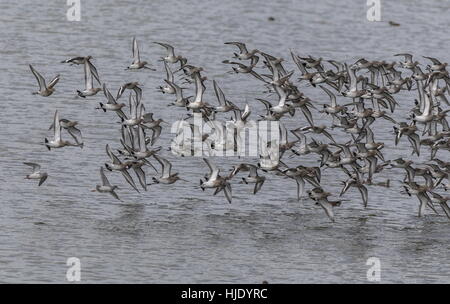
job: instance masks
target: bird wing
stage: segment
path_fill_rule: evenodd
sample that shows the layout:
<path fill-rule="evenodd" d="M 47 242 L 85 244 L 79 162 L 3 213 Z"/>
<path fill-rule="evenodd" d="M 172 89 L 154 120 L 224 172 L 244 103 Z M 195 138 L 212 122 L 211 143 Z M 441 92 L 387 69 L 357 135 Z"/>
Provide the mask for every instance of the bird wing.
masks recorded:
<path fill-rule="evenodd" d="M 220 105 L 225 105 L 226 101 L 225 96 L 223 92 L 215 80 L 213 80 L 213 84 L 215 93 L 216 96 Z"/>
<path fill-rule="evenodd" d="M 91 71 L 90 66 L 86 61 L 84 65 L 85 79 L 85 86 L 86 90 L 89 90 L 93 89 L 93 77 Z"/>
<path fill-rule="evenodd" d="M 49 89 L 50 87 L 50 89 L 54 87 L 58 82 L 60 78 L 60 75 L 59 74 L 55 76 L 50 82 L 48 86 Z"/>
<path fill-rule="evenodd" d="M 111 186 L 111 185 L 108 180 L 104 172 L 104 168 L 102 167 L 100 167 L 100 174 L 103 187 L 104 186 L 112 187 Z"/>
<path fill-rule="evenodd" d="M 57 109 L 55 112 L 53 125 L 54 127 L 54 138 L 56 141 L 60 141 L 61 139 L 61 128 L 59 116 Z"/>
<path fill-rule="evenodd" d="M 329 90 L 321 85 L 319 85 L 320 88 L 326 92 L 329 97 L 331 102 L 331 106 L 334 107 L 336 107 L 337 103 L 336 100 L 336 96 Z"/>
<path fill-rule="evenodd" d="M 166 178 L 170 177 L 172 165 L 167 159 L 160 157 L 156 155 L 154 155 L 155 159 L 161 164 L 162 168 L 162 178 Z"/>
<path fill-rule="evenodd" d="M 46 85 L 45 80 L 40 73 L 38 73 L 30 64 L 29 66 L 33 74 L 37 80 L 40 88 L 40 90 L 45 90 L 47 88 Z"/>
<path fill-rule="evenodd" d="M 122 174 L 126 180 L 132 187 L 132 188 L 138 192 L 139 192 L 138 188 L 137 188 L 135 183 L 131 176 L 128 172 L 127 170 L 121 170 Z"/>
<path fill-rule="evenodd" d="M 166 79 L 170 81 L 171 82 L 175 81 L 174 80 L 173 72 L 172 71 L 166 61 L 164 61 L 164 65 L 166 72 Z"/>
<path fill-rule="evenodd" d="M 48 176 L 47 174 L 43 174 L 40 179 L 39 182 L 38 186 L 40 186 L 45 182 L 48 177 Z"/>
<path fill-rule="evenodd" d="M 412 55 L 407 53 L 399 53 L 401 54 L 396 54 L 393 56 L 401 56 L 405 57 L 405 61 L 408 62 L 412 62 Z"/>
<path fill-rule="evenodd" d="M 238 47 L 240 51 L 241 54 L 249 53 L 248 52 L 245 44 L 240 42 L 225 42 L 225 44 L 234 45 Z"/>
<path fill-rule="evenodd" d="M 226 198 L 231 205 L 232 201 L 232 191 L 231 184 L 227 182 L 225 186 L 224 187 L 224 193 Z"/>
<path fill-rule="evenodd" d="M 168 44 L 159 42 L 155 42 L 153 43 L 158 44 L 164 47 L 165 49 L 166 47 L 167 52 L 167 56 L 175 57 L 174 48 L 174 47 Z"/>
<path fill-rule="evenodd" d="M 103 90 L 104 94 L 107 99 L 107 104 L 115 104 L 117 103 L 115 99 L 110 92 L 106 87 L 105 82 L 103 85 Z M 122 88 L 122 87 L 119 90 L 119 92 Z"/>
<path fill-rule="evenodd" d="M 132 48 L 132 52 L 134 60 L 133 63 L 141 62 L 140 61 L 140 55 L 137 41 L 135 37 L 133 37 Z"/>
<path fill-rule="evenodd" d="M 210 170 L 210 180 L 214 180 L 217 179 L 218 175 L 220 171 L 216 165 L 208 160 L 209 159 L 204 158 L 203 159 L 208 166 Z"/>
<path fill-rule="evenodd" d="M 88 64 L 94 78 L 97 80 L 99 84 L 101 84 L 98 73 L 97 68 L 88 60 L 86 60 L 87 65 Z"/>
<path fill-rule="evenodd" d="M 28 162 L 24 162 L 25 165 L 30 166 L 32 167 L 33 173 L 36 173 L 40 171 L 41 166 L 39 164 Z"/>

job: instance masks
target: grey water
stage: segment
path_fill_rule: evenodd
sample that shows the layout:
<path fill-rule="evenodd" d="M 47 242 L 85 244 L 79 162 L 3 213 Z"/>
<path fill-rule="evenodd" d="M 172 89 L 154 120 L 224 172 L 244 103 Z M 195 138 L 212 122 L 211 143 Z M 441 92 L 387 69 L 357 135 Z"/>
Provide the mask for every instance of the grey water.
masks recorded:
<path fill-rule="evenodd" d="M 335 209 L 336 222 L 331 224 L 321 208 L 308 199 L 296 201 L 296 182 L 270 174 L 260 192 L 254 197 L 251 186 L 233 181 L 233 201 L 230 205 L 221 194 L 213 196 L 211 191 L 202 192 L 198 185 L 199 179 L 209 170 L 200 157 L 176 157 L 166 150 L 173 135 L 166 126 L 157 144 L 164 147 L 162 153 L 187 182 L 180 181 L 173 185 L 152 185 L 147 192 L 137 193 L 126 184 L 120 173 L 107 172 L 110 181 L 122 188 L 118 192 L 124 203 L 114 200 L 111 196 L 90 191 L 100 182 L 99 169 L 107 159 L 105 144 L 119 149 L 120 128 L 117 115 L 94 109 L 105 100 L 103 93 L 86 99 L 76 98 L 76 90 L 84 87 L 83 68 L 59 63 L 72 56 L 92 56 L 101 78 L 114 93 L 124 82 L 137 81 L 143 83 L 143 101 L 147 109 L 168 122 L 173 122 L 186 113 L 184 109 L 167 107 L 174 97 L 161 94 L 155 89 L 164 83 L 165 72 L 159 60 L 166 52 L 152 41 L 168 42 L 193 65 L 202 66 L 208 79 L 205 100 L 216 104 L 211 81 L 216 79 L 229 99 L 241 106 L 250 105 L 255 120 L 264 108 L 254 98 L 266 98 L 275 103 L 277 95 L 267 96 L 261 83 L 249 75 L 229 74 L 230 66 L 220 63 L 238 49 L 222 44 L 227 41 L 239 41 L 285 60 L 288 70 L 296 69 L 289 55 L 291 49 L 299 54 L 351 62 L 363 57 L 369 60 L 399 60 L 394 54 L 410 51 L 425 67 L 427 62 L 421 55 L 435 57 L 449 63 L 450 1 L 381 1 L 381 22 L 368 22 L 366 1 L 305 1 L 291 0 L 269 1 L 176 1 L 172 0 L 132 1 L 81 1 L 81 21 L 68 21 L 66 1 L 23 1 L 1 0 L 0 5 L 0 90 L 1 94 L 0 167 L 0 283 L 66 283 L 67 259 L 75 256 L 81 260 L 81 283 L 259 283 L 266 279 L 269 283 L 366 283 L 369 257 L 380 258 L 381 283 L 450 283 L 450 223 L 445 216 L 430 213 L 419 219 L 417 198 L 400 193 L 403 171 L 384 170 L 375 181 L 392 180 L 391 188 L 369 186 L 369 207 L 363 208 L 358 190 L 352 188 L 342 197 L 348 201 Z M 57 108 L 61 117 L 79 121 L 85 144 L 84 149 L 69 147 L 48 151 L 42 144 Z M 373 128 L 376 140 L 385 143 L 384 155 L 388 159 L 403 157 L 422 162 L 430 156 L 423 146 L 421 159 L 413 156 L 406 138 L 395 148 L 391 123 L 378 119 Z M 47 98 L 31 94 L 38 86 L 27 64 L 32 64 L 47 80 L 60 73 L 61 78 L 53 95 Z M 157 70 L 124 71 L 131 62 L 131 42 L 133 34 L 139 40 L 142 59 L 150 62 Z M 38 161 L 50 175 L 44 186 L 24 179 L 29 170 L 24 161 Z M 322 186 L 328 191 L 338 194 L 345 176 L 335 169 L 323 171 Z M 399 93 L 395 96 L 400 105 L 393 117 L 404 121 L 416 97 L 416 91 Z M 301 83 L 303 93 L 318 103 L 329 102 L 322 90 Z M 215 162 L 225 171 L 241 161 L 256 163 L 256 159 L 216 158 Z M 289 165 L 317 165 L 317 157 L 285 157 Z M 289 129 L 307 125 L 303 115 L 285 119 Z M 330 125 L 329 118 L 314 113 L 315 122 Z M 333 130 L 340 143 L 351 139 L 339 130 Z M 449 153 L 440 151 L 437 157 L 450 162 Z M 186 85 L 186 96 L 195 94 L 193 85 Z M 388 25 L 391 20 L 401 25 L 396 27 Z M 148 180 L 155 174 L 149 167 Z"/>

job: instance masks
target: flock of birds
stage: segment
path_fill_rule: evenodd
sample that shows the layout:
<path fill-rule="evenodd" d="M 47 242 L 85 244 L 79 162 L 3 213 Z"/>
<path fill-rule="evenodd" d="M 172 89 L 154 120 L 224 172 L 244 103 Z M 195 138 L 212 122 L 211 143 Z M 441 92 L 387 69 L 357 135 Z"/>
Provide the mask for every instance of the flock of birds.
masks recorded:
<path fill-rule="evenodd" d="M 438 214 L 438 205 L 450 220 L 449 196 L 442 194 L 450 188 L 450 162 L 446 161 L 450 147 L 450 130 L 446 116 L 450 105 L 446 96 L 450 90 L 450 79 L 446 64 L 432 57 L 424 57 L 429 63 L 425 68 L 409 54 L 397 54 L 400 62 L 370 61 L 362 58 L 351 64 L 309 56 L 302 57 L 291 51 L 292 59 L 298 69 L 296 77 L 283 66 L 284 60 L 256 49 L 250 50 L 242 42 L 225 42 L 231 47 L 237 47 L 232 60 L 222 61 L 233 69 L 228 72 L 235 74 L 246 74 L 259 80 L 267 95 L 279 97 L 275 103 L 258 97 L 252 106 L 263 105 L 266 111 L 258 120 L 279 121 L 280 139 L 278 143 L 266 142 L 257 163 L 238 163 L 224 175 L 210 158 L 202 158 L 210 170 L 200 181 L 200 189 L 213 188 L 215 195 L 223 191 L 228 203 L 232 202 L 232 180 L 241 172 L 248 172 L 239 182 L 254 185 L 253 194 L 257 194 L 269 175 L 276 175 L 297 182 L 297 199 L 307 196 L 323 209 L 330 220 L 334 222 L 334 208 L 345 200 L 330 198 L 333 194 L 324 190 L 321 184 L 321 172 L 326 169 L 341 170 L 346 176 L 339 198 L 351 189 L 359 190 L 364 208 L 369 204 L 368 186 L 374 185 L 390 187 L 390 180 L 375 182 L 376 175 L 386 168 L 400 168 L 406 174 L 399 182 L 405 195 L 416 196 L 419 201 L 419 217 L 429 208 Z M 94 191 L 108 193 L 120 201 L 116 191 L 118 187 L 108 181 L 105 170 L 121 173 L 129 185 L 138 193 L 154 183 L 171 184 L 184 179 L 172 171 L 172 165 L 162 154 L 168 150 L 155 146 L 165 122 L 146 111 L 142 101 L 142 89 L 138 82 L 126 83 L 120 87 L 116 96 L 112 95 L 100 78 L 91 56 L 67 59 L 63 63 L 84 66 L 85 88 L 77 91 L 80 97 L 89 98 L 102 91 L 107 102 L 100 102 L 97 109 L 107 112 L 116 112 L 121 122 L 121 148 L 114 151 L 106 144 L 106 153 L 109 159 L 100 169 L 101 184 Z M 203 69 L 189 64 L 186 58 L 175 54 L 173 46 L 155 41 L 168 52 L 161 59 L 166 71 L 165 83 L 157 89 L 167 95 L 173 95 L 175 100 L 167 105 L 186 111 L 179 124 L 194 130 L 193 114 L 201 115 L 204 122 L 211 126 L 211 133 L 199 135 L 204 153 L 227 148 L 236 143 L 236 137 L 223 139 L 223 126 L 216 123 L 216 115 L 230 112 L 235 115 L 231 122 L 237 130 L 244 128 L 251 114 L 250 105 L 240 108 L 228 99 L 216 81 L 212 82 L 218 104 L 208 103 L 203 96 L 206 89 L 207 78 L 203 76 Z M 388 160 L 383 154 L 385 143 L 376 141 L 372 123 L 378 119 L 392 125 L 394 146 L 407 139 L 413 154 L 420 156 L 425 147 L 430 151 L 429 160 L 418 162 L 401 158 Z M 83 138 L 76 121 L 61 119 L 57 110 L 52 124 L 53 138 L 46 138 L 44 143 L 48 150 L 70 146 L 83 148 Z M 59 75 L 48 82 L 30 65 L 31 71 L 37 79 L 39 89 L 35 94 L 46 97 L 54 93 Z M 147 61 L 141 60 L 137 40 L 133 37 L 132 50 L 134 61 L 126 68 L 130 70 L 153 69 Z M 193 138 L 185 137 L 180 141 L 173 140 L 169 149 L 173 154 L 184 156 L 193 154 L 192 145 L 184 145 Z M 329 102 L 318 103 L 305 96 L 299 87 L 303 82 L 321 91 Z M 285 161 L 287 155 L 300 161 L 307 154 L 317 155 L 319 166 L 288 166 Z M 38 164 L 26 162 L 34 171 L 25 178 L 39 180 L 39 187 L 48 177 Z M 289 141 L 289 133 L 282 121 L 290 116 L 304 122 L 307 126 L 289 130 L 294 137 Z M 417 93 L 410 104 L 398 104 L 394 96 L 402 90 Z M 316 124 L 311 111 L 319 113 L 329 118 L 330 126 Z M 410 109 L 403 121 L 397 121 L 391 115 L 400 107 Z M 183 85 L 190 86 L 195 85 L 195 96 L 185 97 Z M 146 181 L 146 168 L 156 171 L 151 184 Z M 130 93 L 127 102 L 119 102 L 126 90 Z M 181 76 L 177 85 L 174 75 L 182 72 Z M 63 133 L 70 135 L 73 141 L 63 139 Z M 133 170 L 139 183 L 140 188 L 131 175 Z M 154 159 L 160 164 L 161 172 L 155 167 Z M 306 191 L 306 183 L 312 186 Z M 180 127 L 178 133 L 187 129 Z M 265 69 L 257 73 L 256 68 Z"/>

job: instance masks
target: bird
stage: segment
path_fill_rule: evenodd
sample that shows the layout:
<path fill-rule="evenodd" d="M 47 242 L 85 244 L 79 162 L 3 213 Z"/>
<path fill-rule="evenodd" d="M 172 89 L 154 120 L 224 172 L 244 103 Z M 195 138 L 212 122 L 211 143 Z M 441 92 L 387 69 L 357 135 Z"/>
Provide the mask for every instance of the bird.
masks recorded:
<path fill-rule="evenodd" d="M 148 67 L 148 62 L 146 61 L 141 61 L 139 50 L 138 43 L 135 37 L 133 37 L 132 46 L 132 51 L 133 61 L 127 68 L 127 70 L 142 69 L 142 68 L 147 69 L 149 69 L 155 71 L 155 69 Z"/>
<path fill-rule="evenodd" d="M 259 176 L 257 172 L 258 167 L 252 164 L 243 164 L 243 165 L 248 167 L 249 169 L 249 173 L 247 177 L 242 177 L 242 182 L 246 184 L 255 184 L 253 191 L 253 194 L 257 194 L 257 193 L 262 187 L 267 177 L 263 176 Z"/>
<path fill-rule="evenodd" d="M 164 94 L 175 94 L 175 88 L 171 85 L 168 83 L 172 83 L 174 82 L 174 78 L 173 73 L 170 68 L 166 61 L 163 61 L 166 72 L 166 79 L 163 80 L 166 82 L 166 85 L 158 87 L 159 91 L 163 93 Z"/>
<path fill-rule="evenodd" d="M 164 57 L 162 57 L 163 61 L 169 63 L 173 64 L 179 62 L 180 62 L 181 66 L 182 66 L 187 63 L 187 59 L 180 55 L 175 56 L 174 47 L 166 43 L 156 42 L 152 42 L 159 45 L 165 48 L 167 52 L 167 55 Z"/>
<path fill-rule="evenodd" d="M 238 109 L 237 106 L 228 100 L 226 98 L 224 93 L 215 80 L 213 80 L 213 85 L 216 97 L 218 101 L 219 105 L 219 106 L 214 107 L 214 111 L 217 112 L 221 112 L 223 113 L 231 111 L 235 109 Z"/>
<path fill-rule="evenodd" d="M 232 201 L 232 192 L 231 185 L 227 178 L 222 177 L 219 175 L 220 169 L 212 162 L 205 158 L 203 158 L 204 162 L 206 163 L 210 170 L 209 177 L 206 181 L 200 180 L 200 187 L 203 191 L 207 188 L 216 188 L 214 195 L 218 193 L 223 189 L 225 196 L 227 200 L 231 205 Z"/>
<path fill-rule="evenodd" d="M 118 186 L 112 186 L 108 180 L 105 174 L 104 169 L 103 167 L 100 167 L 100 175 L 102 183 L 102 185 L 96 185 L 96 189 L 92 190 L 94 192 L 96 191 L 100 193 L 109 193 L 116 199 L 120 201 L 122 201 L 119 197 L 115 191 L 116 190 L 120 189 L 119 188 Z"/>
<path fill-rule="evenodd" d="M 120 87 L 117 94 L 116 99 L 117 100 L 121 97 L 125 90 L 128 89 L 134 91 L 137 102 L 140 102 L 142 98 L 142 89 L 138 86 L 140 85 L 139 82 L 130 82 L 120 86 Z"/>
<path fill-rule="evenodd" d="M 187 98 L 184 97 L 183 94 L 182 88 L 177 85 L 173 82 L 169 81 L 170 80 L 165 79 L 165 81 L 168 85 L 172 87 L 174 91 L 176 96 L 176 100 L 169 104 L 167 105 L 170 106 L 174 106 L 186 108 L 186 107 L 189 102 L 189 97 Z"/>
<path fill-rule="evenodd" d="M 61 148 L 67 146 L 76 146 L 82 148 L 83 148 L 84 144 L 83 142 L 79 143 L 79 142 L 75 143 L 69 142 L 71 141 L 66 141 L 61 138 L 61 121 L 60 121 L 58 112 L 56 109 L 54 116 L 53 127 L 54 133 L 54 137 L 51 141 L 47 138 L 46 137 L 44 143 L 47 148 L 48 148 L 49 152 L 52 148 Z"/>
<path fill-rule="evenodd" d="M 119 117 L 123 118 L 127 117 L 126 116 L 121 109 L 128 106 L 124 103 L 117 103 L 116 98 L 115 99 L 107 88 L 105 83 L 103 83 L 103 91 L 107 101 L 106 103 L 99 102 L 99 107 L 96 109 L 102 109 L 104 112 L 109 111 L 113 111 L 117 113 Z"/>
<path fill-rule="evenodd" d="M 131 168 L 131 163 L 129 162 L 123 162 L 113 153 L 108 144 L 106 146 L 106 152 L 109 157 L 110 157 L 111 163 L 105 163 L 105 166 L 107 170 L 112 171 L 117 171 L 121 172 L 125 179 L 132 188 L 139 193 L 139 191 L 134 181 L 131 176 L 127 170 Z"/>
<path fill-rule="evenodd" d="M 154 177 L 152 178 L 153 182 L 159 184 L 159 183 L 164 184 L 172 184 L 179 180 L 183 180 L 179 177 L 178 173 L 171 173 L 172 165 L 168 160 L 155 154 L 153 156 L 160 164 L 162 168 L 162 173 L 160 177 Z"/>
<path fill-rule="evenodd" d="M 240 52 L 239 54 L 235 53 L 234 52 L 234 57 L 241 60 L 247 60 L 251 59 L 256 56 L 256 54 L 260 51 L 256 49 L 255 49 L 249 52 L 245 44 L 241 42 L 225 42 L 225 44 L 230 45 L 234 45 L 238 47 Z"/>
<path fill-rule="evenodd" d="M 315 205 L 319 205 L 325 212 L 329 219 L 333 222 L 335 222 L 335 218 L 333 208 L 337 206 L 340 206 L 343 201 L 344 200 L 337 200 L 331 201 L 327 198 L 332 194 L 327 192 L 326 192 L 320 187 L 316 187 L 309 191 L 308 192 L 308 196 L 317 203 Z"/>
<path fill-rule="evenodd" d="M 80 130 L 76 127 L 78 125 L 78 121 L 71 121 L 67 119 L 60 119 L 60 126 L 68 132 L 73 138 L 77 144 L 79 144 L 83 143 L 82 138 L 82 134 Z M 51 130 L 55 127 L 53 122 L 49 128 L 49 130 Z"/>
<path fill-rule="evenodd" d="M 91 67 L 92 69 L 92 65 L 89 61 L 85 61 L 84 65 L 85 81 L 85 88 L 83 91 L 77 90 L 78 96 L 85 98 L 88 96 L 93 96 L 97 94 L 98 92 L 102 90 L 102 88 L 94 88 L 94 75 L 92 72 Z"/>
<path fill-rule="evenodd" d="M 42 75 L 35 70 L 31 64 L 29 66 L 31 71 L 35 77 L 37 81 L 39 86 L 39 90 L 35 92 L 31 93 L 34 95 L 39 95 L 45 97 L 47 97 L 53 94 L 55 90 L 54 87 L 58 82 L 60 78 L 59 74 L 52 79 L 49 83 L 47 87 L 46 82 Z"/>
<path fill-rule="evenodd" d="M 24 162 L 25 165 L 32 167 L 32 173 L 27 175 L 26 175 L 25 179 L 35 179 L 39 180 L 39 182 L 38 186 L 40 186 L 47 180 L 48 176 L 49 175 L 45 172 L 41 172 L 41 167 L 39 164 L 30 162 Z"/>

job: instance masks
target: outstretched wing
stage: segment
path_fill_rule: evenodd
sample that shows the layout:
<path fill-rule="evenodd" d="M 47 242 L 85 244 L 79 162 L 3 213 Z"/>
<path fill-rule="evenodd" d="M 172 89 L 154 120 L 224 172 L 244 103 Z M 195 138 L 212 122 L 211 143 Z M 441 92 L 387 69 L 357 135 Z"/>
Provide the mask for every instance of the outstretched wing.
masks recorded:
<path fill-rule="evenodd" d="M 100 167 L 100 174 L 102 182 L 102 185 L 105 186 L 111 187 L 111 185 L 108 180 L 104 172 L 104 168 L 102 167 Z"/>
<path fill-rule="evenodd" d="M 84 66 L 85 78 L 85 86 L 86 90 L 91 90 L 93 87 L 93 77 L 92 75 L 90 66 L 88 62 L 85 62 Z"/>
<path fill-rule="evenodd" d="M 55 112 L 53 125 L 54 127 L 54 140 L 56 141 L 60 141 L 61 139 L 61 128 L 59 116 L 57 109 Z"/>
<path fill-rule="evenodd" d="M 41 167 L 39 164 L 28 162 L 24 162 L 25 165 L 30 166 L 32 167 L 33 173 L 39 172 Z"/>
<path fill-rule="evenodd" d="M 153 43 L 158 44 L 164 47 L 167 51 L 167 55 L 173 57 L 175 57 L 174 51 L 174 47 L 168 44 L 159 42 L 155 42 Z"/>
<path fill-rule="evenodd" d="M 214 180 L 217 179 L 219 172 L 220 171 L 216 165 L 208 160 L 209 159 L 204 158 L 203 159 L 208 166 L 210 170 L 210 180 Z"/>
<path fill-rule="evenodd" d="M 29 66 L 33 74 L 38 82 L 39 86 L 41 91 L 46 89 L 47 88 L 46 85 L 45 80 L 42 76 L 42 75 L 37 72 L 30 64 Z"/>
<path fill-rule="evenodd" d="M 50 82 L 48 86 L 48 88 L 53 88 L 58 82 L 60 78 L 60 75 L 59 74 L 55 76 Z"/>
<path fill-rule="evenodd" d="M 141 62 L 140 61 L 140 57 L 138 45 L 137 41 L 135 37 L 133 37 L 132 50 L 134 60 L 133 63 Z"/>

